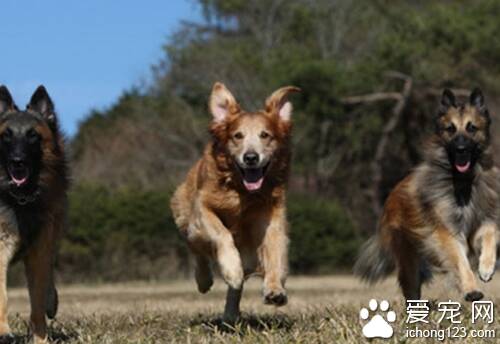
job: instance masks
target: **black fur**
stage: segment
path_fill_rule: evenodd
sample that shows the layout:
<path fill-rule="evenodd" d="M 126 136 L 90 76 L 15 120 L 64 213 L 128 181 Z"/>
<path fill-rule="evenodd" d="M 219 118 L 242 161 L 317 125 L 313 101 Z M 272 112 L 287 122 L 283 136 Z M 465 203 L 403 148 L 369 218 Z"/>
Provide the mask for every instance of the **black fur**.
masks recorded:
<path fill-rule="evenodd" d="M 40 230 L 43 226 L 51 199 L 60 196 L 58 193 L 65 192 L 69 184 L 66 160 L 61 152 L 60 141 L 61 136 L 56 117 L 53 103 L 44 87 L 40 86 L 33 95 L 25 111 L 21 111 L 15 106 L 7 89 L 3 85 L 0 89 L 0 102 L 4 101 L 6 105 L 0 114 L 0 126 L 5 128 L 0 135 L 0 201 L 14 210 L 21 239 L 21 243 L 13 260 L 20 258 L 38 236 Z M 57 158 L 50 161 L 44 156 L 41 135 L 36 130 L 44 124 L 48 126 L 54 146 L 53 153 Z M 53 174 L 57 183 L 57 189 L 50 185 L 40 177 L 44 174 Z M 23 184 L 17 185 L 14 181 L 17 172 L 19 179 L 28 178 Z"/>

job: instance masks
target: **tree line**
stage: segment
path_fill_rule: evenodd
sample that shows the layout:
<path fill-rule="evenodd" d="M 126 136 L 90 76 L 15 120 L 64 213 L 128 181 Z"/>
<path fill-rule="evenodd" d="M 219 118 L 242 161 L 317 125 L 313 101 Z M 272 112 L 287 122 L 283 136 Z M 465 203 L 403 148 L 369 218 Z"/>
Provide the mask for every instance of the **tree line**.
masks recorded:
<path fill-rule="evenodd" d="M 373 232 L 387 192 L 419 161 L 422 140 L 432 131 L 437 102 L 444 87 L 451 87 L 459 96 L 466 96 L 472 87 L 481 86 L 486 95 L 496 123 L 496 95 L 499 91 L 500 61 L 499 21 L 500 5 L 497 1 L 436 1 L 260 0 L 197 0 L 204 19 L 200 22 L 184 22 L 165 44 L 163 58 L 152 67 L 152 82 L 144 86 L 131 86 L 110 108 L 92 111 L 71 140 L 74 186 L 71 192 L 70 230 L 63 244 L 58 262 L 63 278 L 70 280 L 103 279 L 107 280 L 156 279 L 189 274 L 190 262 L 168 209 L 168 198 L 191 164 L 199 157 L 208 138 L 207 127 L 210 116 L 207 110 L 207 101 L 211 86 L 216 81 L 224 82 L 247 110 L 262 108 L 261 102 L 270 91 L 284 85 L 297 85 L 303 91 L 292 99 L 294 106 L 293 163 L 289 202 L 291 227 L 291 270 L 295 273 L 320 273 L 350 269 L 362 238 Z"/>

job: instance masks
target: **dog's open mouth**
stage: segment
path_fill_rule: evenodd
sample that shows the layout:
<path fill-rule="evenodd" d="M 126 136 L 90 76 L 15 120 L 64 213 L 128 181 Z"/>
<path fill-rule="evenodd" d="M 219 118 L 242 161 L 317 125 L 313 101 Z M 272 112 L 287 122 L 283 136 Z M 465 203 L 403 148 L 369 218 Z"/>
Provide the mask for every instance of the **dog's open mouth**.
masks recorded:
<path fill-rule="evenodd" d="M 466 173 L 470 170 L 471 166 L 471 155 L 466 153 L 465 154 L 461 153 L 463 154 L 457 154 L 455 155 L 454 164 L 455 169 L 460 173 Z"/>
<path fill-rule="evenodd" d="M 29 170 L 26 166 L 22 165 L 18 165 L 10 164 L 8 166 L 8 173 L 11 179 L 11 182 L 17 186 L 15 187 L 20 187 L 26 184 L 29 178 Z"/>
<path fill-rule="evenodd" d="M 268 165 L 260 168 L 240 168 L 242 175 L 243 183 L 246 189 L 251 192 L 260 190 L 263 184 L 265 175 Z"/>
<path fill-rule="evenodd" d="M 466 173 L 469 169 L 471 164 L 470 161 L 466 161 L 468 162 L 460 163 L 455 163 L 455 168 L 456 168 L 458 172 L 462 173 Z"/>

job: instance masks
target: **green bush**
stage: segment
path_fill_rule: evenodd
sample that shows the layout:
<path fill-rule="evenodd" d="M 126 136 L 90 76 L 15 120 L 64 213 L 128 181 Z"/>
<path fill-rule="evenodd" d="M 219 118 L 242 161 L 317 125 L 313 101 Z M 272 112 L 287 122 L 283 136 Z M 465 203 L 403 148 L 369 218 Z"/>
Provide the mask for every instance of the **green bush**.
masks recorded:
<path fill-rule="evenodd" d="M 290 267 L 292 272 L 300 274 L 307 273 L 323 273 L 347 269 L 351 268 L 362 239 L 357 235 L 353 224 L 342 207 L 335 201 L 308 196 L 299 196 L 295 195 L 289 198 L 288 213 L 290 225 Z"/>
<path fill-rule="evenodd" d="M 70 192 L 69 230 L 62 241 L 58 261 L 59 276 L 64 281 L 102 281 L 153 280 L 184 276 L 190 272 L 190 267 L 186 244 L 180 236 L 173 220 L 169 207 L 170 192 L 164 190 L 148 191 L 129 189 L 111 191 L 105 187 L 92 185 L 78 185 Z M 320 273 L 349 268 L 360 242 L 353 225 L 337 202 L 295 195 L 289 199 L 289 217 L 291 228 L 290 264 L 292 273 Z"/>
<path fill-rule="evenodd" d="M 64 279 L 73 280 L 110 280 L 115 281 L 135 279 L 157 279 L 181 271 L 186 263 L 186 251 L 169 210 L 169 191 L 142 191 L 130 189 L 111 191 L 99 186 L 81 185 L 71 190 L 69 216 L 70 228 L 62 243 L 58 263 Z"/>

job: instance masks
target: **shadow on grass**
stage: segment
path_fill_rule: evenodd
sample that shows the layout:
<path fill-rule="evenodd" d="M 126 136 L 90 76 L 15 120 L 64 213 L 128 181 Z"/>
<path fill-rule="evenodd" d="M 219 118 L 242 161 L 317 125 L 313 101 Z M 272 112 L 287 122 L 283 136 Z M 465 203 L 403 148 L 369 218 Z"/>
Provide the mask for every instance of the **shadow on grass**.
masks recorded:
<path fill-rule="evenodd" d="M 190 326 L 201 326 L 210 331 L 229 333 L 240 335 L 244 335 L 251 331 L 256 331 L 260 332 L 264 331 L 268 331 L 272 329 L 277 330 L 290 330 L 296 322 L 285 315 L 264 315 L 242 314 L 238 321 L 233 325 L 223 322 L 222 317 L 201 317 L 190 322 Z"/>

